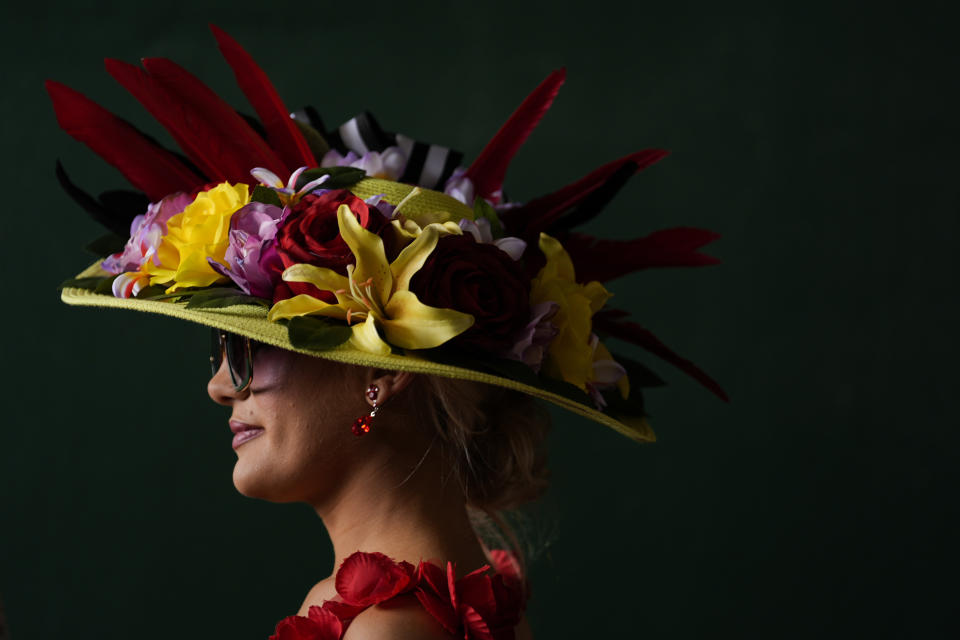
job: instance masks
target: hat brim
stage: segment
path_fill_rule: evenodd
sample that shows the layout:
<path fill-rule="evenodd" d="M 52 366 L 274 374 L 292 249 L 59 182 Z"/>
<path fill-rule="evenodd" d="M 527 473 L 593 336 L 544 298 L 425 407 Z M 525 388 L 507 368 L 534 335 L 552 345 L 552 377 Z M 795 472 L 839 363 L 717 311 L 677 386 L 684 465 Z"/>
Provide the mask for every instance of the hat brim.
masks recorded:
<path fill-rule="evenodd" d="M 268 321 L 266 308 L 253 305 L 236 305 L 217 308 L 187 308 L 186 302 L 117 297 L 96 293 L 92 290 L 65 286 L 61 292 L 61 299 L 69 305 L 129 309 L 169 316 L 242 335 L 261 342 L 292 351 L 343 363 L 476 381 L 519 391 L 544 400 L 609 427 L 633 440 L 640 442 L 652 442 L 656 438 L 645 418 L 637 416 L 615 418 L 592 407 L 555 392 L 491 373 L 435 361 L 413 354 L 373 354 L 344 344 L 327 350 L 311 350 L 292 345 L 285 324 Z M 82 278 L 110 275 L 101 269 L 99 260 L 76 276 Z"/>

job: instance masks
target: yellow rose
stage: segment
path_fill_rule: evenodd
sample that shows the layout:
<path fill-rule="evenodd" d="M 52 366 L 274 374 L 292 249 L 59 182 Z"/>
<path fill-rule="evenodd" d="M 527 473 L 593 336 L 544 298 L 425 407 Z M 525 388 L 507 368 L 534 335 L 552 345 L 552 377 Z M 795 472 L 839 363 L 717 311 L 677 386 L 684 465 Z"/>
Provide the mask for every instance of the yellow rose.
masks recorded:
<path fill-rule="evenodd" d="M 146 261 L 142 269 L 151 276 L 150 284 L 163 284 L 174 282 L 166 291 L 170 293 L 185 287 L 204 287 L 226 279 L 210 267 L 206 257 L 222 262 L 229 243 L 229 227 L 232 214 L 249 202 L 248 186 L 244 184 L 231 185 L 225 182 L 209 190 L 198 193 L 197 198 L 180 213 L 167 220 L 167 233 L 163 238 L 156 254 L 159 266 L 151 260 Z"/>
<path fill-rule="evenodd" d="M 539 247 L 546 257 L 546 263 L 531 283 L 531 305 L 553 301 L 560 306 L 551 323 L 558 328 L 558 333 L 551 343 L 544 359 L 543 370 L 547 375 L 564 380 L 586 391 L 586 384 L 593 379 L 594 350 L 590 343 L 592 328 L 591 318 L 611 296 L 601 283 L 593 281 L 583 285 L 577 283 L 572 261 L 560 242 L 546 234 L 540 233 Z"/>

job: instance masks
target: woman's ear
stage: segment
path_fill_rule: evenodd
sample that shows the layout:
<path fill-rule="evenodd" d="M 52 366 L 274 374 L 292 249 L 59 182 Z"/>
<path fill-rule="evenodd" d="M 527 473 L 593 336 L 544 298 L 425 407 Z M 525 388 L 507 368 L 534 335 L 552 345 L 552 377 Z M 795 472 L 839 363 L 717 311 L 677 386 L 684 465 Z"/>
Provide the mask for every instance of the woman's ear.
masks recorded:
<path fill-rule="evenodd" d="M 373 405 L 375 400 L 377 405 L 382 404 L 407 387 L 413 380 L 417 374 L 405 371 L 397 371 L 372 368 L 368 370 L 368 389 L 371 384 L 376 387 L 377 391 L 375 397 L 367 396 L 368 403 Z"/>

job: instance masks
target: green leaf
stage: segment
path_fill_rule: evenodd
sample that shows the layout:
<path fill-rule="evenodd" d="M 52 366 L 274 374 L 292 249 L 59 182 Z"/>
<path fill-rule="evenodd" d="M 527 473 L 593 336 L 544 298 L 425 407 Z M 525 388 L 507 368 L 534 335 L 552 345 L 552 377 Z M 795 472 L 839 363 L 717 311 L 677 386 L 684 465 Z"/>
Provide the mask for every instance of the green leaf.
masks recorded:
<path fill-rule="evenodd" d="M 236 305 L 253 305 L 267 308 L 271 303 L 267 300 L 245 294 L 237 290 L 229 289 L 214 289 L 206 291 L 201 291 L 196 293 L 189 298 L 186 307 L 187 309 L 208 308 L 219 308 Z"/>
<path fill-rule="evenodd" d="M 618 416 L 627 417 L 642 417 L 646 416 L 643 395 L 641 389 L 631 387 L 630 393 L 628 399 L 623 399 L 618 389 L 614 387 L 601 391 L 607 406 L 604 412 L 618 419 Z"/>
<path fill-rule="evenodd" d="M 322 168 L 316 168 L 305 171 L 300 175 L 297 181 L 297 189 L 301 188 L 308 183 L 325 175 L 329 175 L 331 177 L 318 188 L 331 189 L 341 189 L 346 188 L 355 184 L 366 177 L 366 172 L 362 169 L 351 167 L 326 167 Z"/>
<path fill-rule="evenodd" d="M 295 347 L 318 351 L 328 350 L 346 342 L 352 334 L 352 330 L 349 325 L 326 318 L 313 316 L 298 316 L 290 319 L 288 326 L 288 335 L 291 342 Z"/>
<path fill-rule="evenodd" d="M 251 201 L 282 207 L 283 204 L 278 195 L 273 189 L 261 185 L 257 185 L 254 190 L 251 196 Z"/>
<path fill-rule="evenodd" d="M 204 291 L 209 291 L 212 289 L 202 288 L 191 288 L 183 289 L 170 293 L 162 293 L 167 289 L 164 287 L 157 286 L 161 291 L 156 294 L 150 294 L 138 296 L 138 297 L 147 299 L 158 300 L 170 299 L 188 297 Z M 231 289 L 232 293 L 238 290 Z M 146 289 L 151 289 L 154 287 L 149 287 Z"/>
<path fill-rule="evenodd" d="M 96 290 L 103 280 L 108 280 L 112 283 L 114 276 L 108 276 L 104 277 L 100 276 L 93 276 L 95 277 L 73 278 L 64 281 L 58 286 L 58 290 L 61 290 L 65 288 L 76 288 L 90 290 Z"/>
<path fill-rule="evenodd" d="M 108 233 L 98 238 L 87 245 L 84 249 L 99 257 L 103 257 L 117 253 L 122 252 L 126 244 L 127 239 L 115 233 Z"/>
<path fill-rule="evenodd" d="M 97 284 L 93 291 L 98 294 L 113 295 L 112 286 L 113 281 L 115 280 L 116 276 L 109 276 L 101 279 L 101 282 Z"/>
<path fill-rule="evenodd" d="M 150 285 L 143 288 L 134 296 L 139 299 L 155 299 L 164 294 L 166 287 L 159 285 Z"/>
<path fill-rule="evenodd" d="M 475 219 L 485 218 L 489 221 L 494 239 L 500 239 L 503 235 L 503 227 L 496 211 L 486 200 L 479 196 L 475 199 L 474 208 Z"/>
<path fill-rule="evenodd" d="M 319 160 L 329 151 L 330 147 L 328 143 L 319 131 L 309 124 L 299 119 L 294 118 L 294 122 L 300 130 L 306 140 L 309 147 L 315 158 Z"/>

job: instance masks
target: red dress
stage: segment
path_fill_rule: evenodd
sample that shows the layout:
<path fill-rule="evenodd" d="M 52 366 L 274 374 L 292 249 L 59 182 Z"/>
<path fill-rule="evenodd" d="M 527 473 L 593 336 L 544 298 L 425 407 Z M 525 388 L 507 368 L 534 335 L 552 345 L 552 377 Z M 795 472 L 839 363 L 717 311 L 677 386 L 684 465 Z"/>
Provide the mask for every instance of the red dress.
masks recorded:
<path fill-rule="evenodd" d="M 433 563 L 421 561 L 417 567 L 407 562 L 395 562 L 384 554 L 357 552 L 345 559 L 335 576 L 336 598 L 309 608 L 307 616 L 290 616 L 280 621 L 270 640 L 340 640 L 353 619 L 368 607 L 385 602 L 400 595 L 413 593 L 424 609 L 455 637 L 467 640 L 513 640 L 515 628 L 520 620 L 526 603 L 527 591 L 515 557 L 508 551 L 495 550 L 490 552 L 496 573 L 492 576 L 486 573 L 490 566 L 486 565 L 456 580 L 454 564 L 449 562 L 445 572 Z"/>

